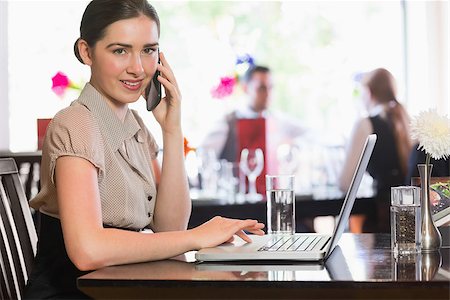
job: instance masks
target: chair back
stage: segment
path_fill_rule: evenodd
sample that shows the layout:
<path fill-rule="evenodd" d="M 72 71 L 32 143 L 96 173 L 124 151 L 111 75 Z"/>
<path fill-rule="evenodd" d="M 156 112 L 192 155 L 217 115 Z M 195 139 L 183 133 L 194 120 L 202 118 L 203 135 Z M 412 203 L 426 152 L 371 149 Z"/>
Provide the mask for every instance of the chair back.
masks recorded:
<path fill-rule="evenodd" d="M 37 249 L 37 236 L 30 209 L 22 186 L 20 182 L 19 175 L 15 161 L 11 158 L 0 159 L 0 233 L 1 237 L 0 246 L 0 267 L 1 275 L 0 279 L 1 295 L 2 299 L 21 299 L 26 284 L 32 269 L 34 259 Z"/>

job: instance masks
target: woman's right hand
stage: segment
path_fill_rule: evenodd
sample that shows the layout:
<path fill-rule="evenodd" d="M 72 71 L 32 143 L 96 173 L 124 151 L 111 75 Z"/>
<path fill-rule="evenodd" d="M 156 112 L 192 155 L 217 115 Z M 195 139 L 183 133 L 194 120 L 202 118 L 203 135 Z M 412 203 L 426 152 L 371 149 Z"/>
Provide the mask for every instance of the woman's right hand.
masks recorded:
<path fill-rule="evenodd" d="M 223 243 L 232 241 L 235 234 L 247 242 L 252 242 L 250 238 L 244 231 L 244 230 L 257 235 L 264 235 L 264 224 L 252 219 L 243 220 L 233 219 L 217 216 L 203 224 L 191 230 L 194 236 L 195 248 L 199 249 L 218 246 Z"/>
<path fill-rule="evenodd" d="M 181 127 L 181 93 L 175 76 L 170 66 L 165 57 L 164 53 L 160 52 L 161 64 L 157 64 L 157 70 L 160 71 L 160 75 L 158 79 L 164 87 L 165 95 L 161 100 L 161 102 L 153 111 L 155 118 L 162 128 L 163 132 L 177 132 Z"/>

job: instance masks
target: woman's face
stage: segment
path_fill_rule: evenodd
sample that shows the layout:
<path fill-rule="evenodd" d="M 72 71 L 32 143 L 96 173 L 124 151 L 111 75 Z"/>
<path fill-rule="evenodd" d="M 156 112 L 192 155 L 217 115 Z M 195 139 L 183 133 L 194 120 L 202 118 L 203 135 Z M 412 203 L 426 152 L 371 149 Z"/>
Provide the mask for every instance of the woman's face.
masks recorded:
<path fill-rule="evenodd" d="M 159 39 L 157 26 L 154 21 L 145 16 L 140 16 L 135 18 L 121 20 L 113 23 L 106 28 L 105 36 L 100 40 L 96 44 L 91 51 L 91 84 L 111 102 L 114 106 L 119 107 L 137 101 L 149 83 L 157 68 Z"/>

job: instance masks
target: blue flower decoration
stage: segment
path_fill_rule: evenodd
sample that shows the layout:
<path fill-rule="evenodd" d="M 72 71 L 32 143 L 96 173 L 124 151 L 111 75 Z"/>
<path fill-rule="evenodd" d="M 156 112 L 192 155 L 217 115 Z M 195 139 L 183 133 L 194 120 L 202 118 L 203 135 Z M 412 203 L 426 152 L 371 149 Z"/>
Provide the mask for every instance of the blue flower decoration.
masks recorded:
<path fill-rule="evenodd" d="M 234 64 L 238 65 L 246 63 L 250 66 L 255 66 L 254 59 L 250 54 L 246 53 L 246 54 L 239 56 L 236 59 L 236 63 Z"/>

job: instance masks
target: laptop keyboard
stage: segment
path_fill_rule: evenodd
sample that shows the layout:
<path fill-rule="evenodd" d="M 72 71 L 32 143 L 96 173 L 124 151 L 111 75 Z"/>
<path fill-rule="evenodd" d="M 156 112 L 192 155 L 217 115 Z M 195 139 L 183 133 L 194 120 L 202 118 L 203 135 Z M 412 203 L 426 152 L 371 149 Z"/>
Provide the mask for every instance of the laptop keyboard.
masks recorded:
<path fill-rule="evenodd" d="M 309 251 L 317 249 L 322 249 L 327 242 L 329 241 L 330 237 L 328 236 L 301 235 L 300 235 L 293 236 L 275 236 L 262 247 L 257 251 Z"/>

